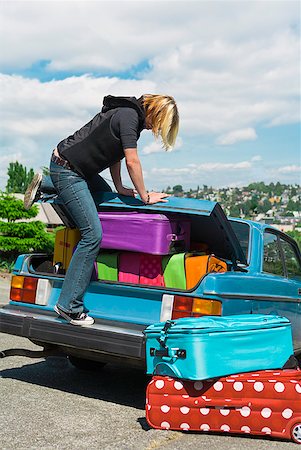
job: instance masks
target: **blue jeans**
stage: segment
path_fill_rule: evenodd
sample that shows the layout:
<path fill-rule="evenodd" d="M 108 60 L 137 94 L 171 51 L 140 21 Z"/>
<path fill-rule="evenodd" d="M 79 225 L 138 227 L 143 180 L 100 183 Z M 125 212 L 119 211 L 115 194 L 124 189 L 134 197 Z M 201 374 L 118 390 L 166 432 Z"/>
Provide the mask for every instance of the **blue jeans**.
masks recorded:
<path fill-rule="evenodd" d="M 80 230 L 81 238 L 73 255 L 64 280 L 60 296 L 58 302 L 58 306 L 64 311 L 68 313 L 73 313 L 88 312 L 83 303 L 83 296 L 89 284 L 94 266 L 94 262 L 100 249 L 100 243 L 102 236 L 102 229 L 93 197 L 92 193 L 99 191 L 112 191 L 110 187 L 102 177 L 98 175 L 95 176 L 88 181 L 77 173 L 58 165 L 51 161 L 50 166 L 50 178 L 44 177 L 42 183 L 41 188 L 42 192 L 52 193 L 56 193 L 65 206 L 76 227 Z"/>

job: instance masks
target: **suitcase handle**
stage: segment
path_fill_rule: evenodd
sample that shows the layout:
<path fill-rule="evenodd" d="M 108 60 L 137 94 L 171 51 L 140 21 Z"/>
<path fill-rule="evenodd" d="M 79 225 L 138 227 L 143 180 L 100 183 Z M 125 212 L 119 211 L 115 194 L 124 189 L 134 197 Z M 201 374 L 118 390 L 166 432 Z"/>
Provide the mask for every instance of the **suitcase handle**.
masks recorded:
<path fill-rule="evenodd" d="M 252 403 L 251 402 L 247 402 L 242 399 L 229 399 L 229 401 L 225 402 L 224 403 L 222 399 L 211 399 L 210 403 L 208 400 L 208 405 L 206 402 L 206 408 L 212 408 L 219 409 L 217 408 L 226 409 L 240 409 L 247 406 L 247 407 L 251 407 Z"/>
<path fill-rule="evenodd" d="M 167 235 L 167 238 L 170 239 L 171 242 L 182 241 L 185 239 L 185 230 L 183 233 L 179 234 L 173 234 L 175 233 Z"/>
<path fill-rule="evenodd" d="M 164 357 L 169 359 L 172 358 L 180 358 L 185 359 L 186 357 L 186 349 L 172 348 L 170 350 L 171 355 L 169 355 L 169 351 L 168 347 L 166 347 L 162 350 L 159 350 L 154 348 L 150 348 L 150 356 L 159 356 L 163 358 L 165 358 Z"/>
<path fill-rule="evenodd" d="M 181 241 L 185 240 L 186 231 L 184 227 L 179 223 L 177 223 L 175 233 L 170 233 L 172 234 L 167 235 L 167 238 L 171 240 L 171 242 Z"/>
<path fill-rule="evenodd" d="M 159 356 L 161 357 L 168 356 L 168 348 L 164 348 L 163 350 L 159 350 L 154 348 L 150 348 L 150 356 L 154 357 Z"/>
<path fill-rule="evenodd" d="M 170 327 L 171 328 L 175 323 L 175 321 L 169 320 L 167 320 L 164 325 L 164 326 L 161 331 L 160 336 L 156 338 L 160 345 L 161 346 L 165 348 L 166 346 L 165 342 L 166 342 L 167 337 L 167 333 Z"/>

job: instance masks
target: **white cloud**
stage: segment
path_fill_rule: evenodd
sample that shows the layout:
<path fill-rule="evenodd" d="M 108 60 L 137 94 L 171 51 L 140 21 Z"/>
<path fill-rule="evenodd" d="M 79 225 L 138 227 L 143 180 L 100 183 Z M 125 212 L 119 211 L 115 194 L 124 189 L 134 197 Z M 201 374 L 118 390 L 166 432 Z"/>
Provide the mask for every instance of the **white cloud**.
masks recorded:
<path fill-rule="evenodd" d="M 163 148 L 162 144 L 160 140 L 156 140 L 147 145 L 143 148 L 141 153 L 145 155 L 147 155 L 155 153 L 161 153 Z M 173 152 L 181 148 L 183 144 L 183 141 L 181 137 L 178 137 L 176 141 L 176 143 L 173 149 L 169 150 L 168 151 L 168 152 L 172 151 Z"/>
<path fill-rule="evenodd" d="M 18 108 L 18 96 L 27 93 L 41 101 L 47 111 L 49 97 L 57 98 L 57 112 L 74 114 L 75 108 L 81 108 L 82 114 L 99 104 L 101 97 L 97 92 L 127 95 L 135 95 L 145 92 L 170 92 L 177 100 L 180 108 L 181 132 L 197 135 L 201 134 L 225 135 L 236 130 L 254 130 L 261 123 L 272 126 L 297 122 L 299 118 L 299 36 L 295 28 L 298 6 L 292 2 L 227 2 L 226 8 L 219 2 L 193 2 L 188 9 L 184 2 L 175 2 L 171 12 L 169 2 L 160 2 L 160 15 L 145 14 L 153 2 L 125 2 L 115 5 L 108 2 L 61 2 L 59 7 L 57 2 L 26 2 L 22 3 L 6 2 L 2 6 L 3 25 L 0 31 L 2 46 L 0 61 L 2 67 L 11 73 L 19 68 L 27 68 L 38 61 L 50 61 L 45 70 L 93 71 L 124 72 L 142 61 L 150 61 L 151 69 L 141 73 L 140 82 L 100 76 L 73 77 L 62 81 L 39 84 L 19 83 L 11 104 Z M 58 45 L 54 44 L 53 36 L 62 36 Z M 13 89 L 9 84 L 3 89 Z"/>
<path fill-rule="evenodd" d="M 253 157 L 249 160 L 234 162 L 209 162 L 198 164 L 190 163 L 181 167 L 155 167 L 150 170 L 151 175 L 150 180 L 155 180 L 155 186 L 162 186 L 166 187 L 168 185 L 172 186 L 176 184 L 181 184 L 186 188 L 204 184 L 215 186 L 231 185 L 231 181 L 235 177 L 236 182 L 232 184 L 233 186 L 237 184 L 243 185 L 254 180 L 254 173 L 258 173 L 258 165 L 255 163 L 261 160 Z"/>
<path fill-rule="evenodd" d="M 56 81 L 51 81 L 43 83 L 36 79 L 29 79 L 18 76 L 0 75 L 1 95 L 0 109 L 1 113 L 0 129 L 1 141 L 0 154 L 7 158 L 17 152 L 21 154 L 26 165 L 36 170 L 48 163 L 52 149 L 56 146 L 58 142 L 88 122 L 101 108 L 103 96 L 109 93 L 116 95 L 122 95 L 126 92 L 130 95 L 140 95 L 146 91 L 152 90 L 153 84 L 142 80 L 123 80 L 116 78 L 95 78 L 90 76 L 72 77 Z M 3 182 L 1 182 L 0 187 L 3 188 Z"/>
<path fill-rule="evenodd" d="M 52 67 L 67 70 L 92 70 L 102 68 L 122 70 L 146 58 L 154 58 L 183 44 L 185 49 L 185 55 L 189 58 L 193 53 L 190 46 L 195 42 L 204 61 L 214 67 L 228 58 L 228 51 L 224 52 L 234 41 L 238 42 L 233 57 L 234 61 L 239 55 L 245 40 L 254 41 L 251 51 L 256 45 L 256 37 L 267 38 L 273 33 L 277 33 L 290 23 L 295 23 L 298 16 L 298 2 L 288 2 L 189 2 L 189 9 L 185 2 L 174 2 L 171 7 L 169 2 L 161 1 L 158 14 L 158 3 L 152 2 L 125 1 L 120 3 L 110 2 L 62 1 L 58 3 L 50 1 L 2 2 L 1 6 L 3 19 L 1 29 L 1 64 L 6 67 L 26 67 L 38 60 L 50 60 Z M 254 59 L 254 52 L 249 52 L 248 59 L 253 66 L 253 59 L 265 63 L 266 56 L 264 44 Z M 173 53 L 173 67 L 177 67 L 177 53 Z M 215 40 L 214 47 L 207 44 Z"/>
<path fill-rule="evenodd" d="M 261 161 L 262 161 L 262 156 L 258 155 L 256 155 L 252 157 L 251 160 L 252 162 Z"/>
<path fill-rule="evenodd" d="M 196 165 L 190 164 L 186 167 L 178 168 L 153 168 L 151 171 L 154 175 L 159 174 L 167 174 L 171 176 L 176 175 L 181 173 L 185 173 L 193 175 L 211 172 L 211 173 L 222 172 L 228 170 L 232 171 L 244 169 L 248 169 L 252 167 L 252 161 L 240 161 L 242 162 L 233 163 L 211 162 Z"/>
<path fill-rule="evenodd" d="M 252 141 L 257 139 L 257 135 L 255 130 L 252 128 L 243 128 L 245 129 L 235 130 L 230 132 L 226 134 L 219 137 L 216 142 L 220 145 L 231 145 L 239 142 L 246 141 Z"/>
<path fill-rule="evenodd" d="M 295 165 L 290 165 L 279 168 L 278 171 L 280 173 L 286 174 L 293 173 L 299 173 L 300 177 L 301 175 L 301 166 Z"/>
<path fill-rule="evenodd" d="M 162 152 L 162 144 L 160 141 L 156 140 L 157 141 L 154 141 L 149 144 L 142 149 L 142 154 L 148 155 L 149 154 L 155 153 Z"/>
<path fill-rule="evenodd" d="M 180 131 L 188 156 L 190 148 L 197 148 L 201 139 L 218 139 L 222 146 L 241 141 L 257 139 L 257 126 L 266 127 L 299 122 L 299 53 L 298 2 L 198 2 L 174 2 L 160 1 L 160 15 L 157 2 L 97 2 L 75 1 L 57 2 L 2 2 L 0 37 L 2 44 L 0 58 L 1 69 L 8 74 L 0 77 L 2 98 L 0 108 L 1 112 L 0 131 L 2 138 L 1 156 L 20 153 L 27 165 L 36 168 L 47 163 L 51 151 L 58 141 L 84 124 L 99 110 L 103 95 L 140 95 L 147 92 L 166 92 L 174 96 L 178 102 L 180 114 Z M 64 79 L 45 82 L 15 75 L 44 60 L 46 74 L 62 69 L 68 73 L 85 73 L 80 76 L 68 76 Z M 147 143 L 142 149 L 142 155 L 152 155 L 162 150 L 158 143 Z M 121 75 L 137 64 L 143 67 L 135 79 L 122 79 Z M 217 170 L 222 173 L 219 165 L 210 170 L 210 154 L 202 153 L 203 171 Z M 238 172 L 239 168 L 228 166 L 223 169 Z M 241 163 L 251 164 L 252 160 Z"/>

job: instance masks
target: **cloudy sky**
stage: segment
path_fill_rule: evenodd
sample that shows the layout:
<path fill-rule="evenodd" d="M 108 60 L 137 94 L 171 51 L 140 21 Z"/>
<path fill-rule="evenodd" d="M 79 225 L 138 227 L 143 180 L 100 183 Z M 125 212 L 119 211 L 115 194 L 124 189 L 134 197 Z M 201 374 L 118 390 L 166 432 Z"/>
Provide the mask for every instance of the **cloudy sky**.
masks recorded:
<path fill-rule="evenodd" d="M 139 141 L 139 152 L 148 189 L 159 189 L 180 184 L 187 188 L 205 184 L 216 186 L 242 186 L 254 181 L 300 183 L 300 1 L 247 0 L 233 1 L 74 1 L 28 1 L 0 0 L 0 33 L 1 47 L 0 58 L 1 104 L 0 189 L 5 187 L 8 162 L 16 160 L 36 170 L 48 164 L 51 151 L 57 143 L 90 120 L 100 110 L 104 94 L 138 96 L 144 93 L 166 93 L 174 96 L 178 104 L 180 115 L 180 131 L 176 148 L 171 152 L 165 153 L 149 131 L 144 131 Z M 125 184 L 130 184 L 123 168 Z"/>

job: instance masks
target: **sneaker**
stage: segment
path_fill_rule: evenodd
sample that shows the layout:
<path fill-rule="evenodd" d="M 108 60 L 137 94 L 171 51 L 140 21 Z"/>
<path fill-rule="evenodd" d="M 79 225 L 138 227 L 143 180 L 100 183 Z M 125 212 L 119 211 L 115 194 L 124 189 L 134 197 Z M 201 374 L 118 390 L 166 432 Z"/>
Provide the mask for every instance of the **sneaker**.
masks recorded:
<path fill-rule="evenodd" d="M 24 209 L 29 210 L 35 201 L 36 202 L 41 197 L 41 193 L 40 188 L 42 180 L 42 174 L 40 173 L 36 173 L 33 178 L 25 193 L 24 198 Z"/>
<path fill-rule="evenodd" d="M 55 305 L 54 308 L 55 312 L 63 318 L 68 322 L 73 325 L 84 326 L 88 326 L 93 325 L 95 321 L 94 319 L 83 312 L 79 313 L 67 313 L 61 309 L 58 305 Z"/>

